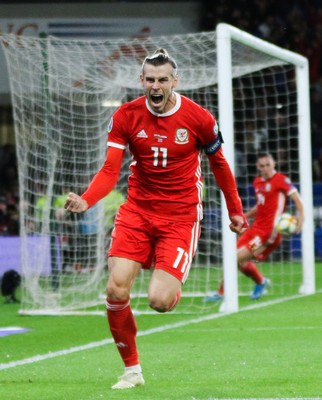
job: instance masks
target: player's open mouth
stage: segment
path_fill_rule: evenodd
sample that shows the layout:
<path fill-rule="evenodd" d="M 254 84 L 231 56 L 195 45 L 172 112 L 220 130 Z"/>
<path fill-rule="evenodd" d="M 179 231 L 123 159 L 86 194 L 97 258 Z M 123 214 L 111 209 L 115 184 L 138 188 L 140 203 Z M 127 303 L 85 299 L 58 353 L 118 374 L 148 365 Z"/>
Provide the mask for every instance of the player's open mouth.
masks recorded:
<path fill-rule="evenodd" d="M 151 98 L 152 102 L 157 104 L 161 103 L 163 99 L 163 95 L 151 95 Z"/>

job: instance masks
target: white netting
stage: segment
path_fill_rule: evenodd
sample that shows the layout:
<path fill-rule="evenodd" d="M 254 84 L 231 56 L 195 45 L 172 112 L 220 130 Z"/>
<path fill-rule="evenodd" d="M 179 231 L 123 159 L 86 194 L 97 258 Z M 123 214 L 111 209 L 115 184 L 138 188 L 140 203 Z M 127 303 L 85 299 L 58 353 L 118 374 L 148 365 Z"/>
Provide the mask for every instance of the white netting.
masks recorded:
<path fill-rule="evenodd" d="M 154 37 L 142 39 L 84 40 L 63 40 L 53 37 L 37 38 L 3 35 L 1 39 L 9 71 L 16 133 L 20 188 L 23 286 L 22 305 L 23 312 L 60 312 L 102 306 L 107 275 L 105 254 L 115 211 L 126 194 L 129 154 L 114 192 L 90 211 L 79 217 L 64 212 L 62 207 L 68 191 L 82 193 L 95 173 L 104 162 L 106 147 L 106 128 L 111 115 L 120 104 L 142 94 L 139 82 L 140 67 L 145 56 L 164 46 L 179 64 L 180 83 L 178 90 L 204 106 L 219 118 L 217 106 L 217 65 L 216 32 Z M 253 194 L 250 187 L 254 172 L 254 157 L 259 148 L 273 151 L 284 162 L 278 166 L 297 183 L 298 177 L 298 141 L 296 103 L 296 87 L 293 67 L 238 42 L 232 42 L 232 59 L 235 117 L 236 163 L 237 179 L 246 208 L 252 204 Z M 205 159 L 204 163 L 205 197 L 205 218 L 199 247 L 190 276 L 183 292 L 183 303 L 187 312 L 209 309 L 213 306 L 203 302 L 203 297 L 215 290 L 221 277 L 222 253 L 220 198 L 219 192 Z M 294 255 L 298 256 L 295 243 L 285 240 L 285 244 L 267 266 L 267 276 L 279 278 L 271 293 L 280 295 L 297 290 L 301 272 L 300 264 L 294 262 Z M 147 311 L 146 294 L 150 272 L 142 272 L 133 289 L 132 308 Z M 250 291 L 249 281 L 240 281 L 241 293 Z"/>
<path fill-rule="evenodd" d="M 273 154 L 277 162 L 276 168 L 281 172 L 286 174 L 298 187 L 299 179 L 299 144 L 297 118 L 297 96 L 295 78 L 295 68 L 291 65 L 270 68 L 247 75 L 238 80 L 234 80 L 235 138 L 237 179 L 240 193 L 244 200 L 244 205 L 247 210 L 255 204 L 255 200 L 252 182 L 257 173 L 256 166 L 256 155 L 262 152 L 269 152 Z M 299 287 L 302 279 L 301 258 L 301 240 L 299 234 L 284 239 L 281 245 L 270 258 L 270 262 L 260 267 L 266 276 L 270 277 L 274 283 L 269 293 L 282 295 L 294 291 L 294 287 Z M 253 283 L 243 277 L 240 277 L 240 290 L 250 290 Z M 296 211 L 294 203 L 290 201 L 288 205 L 288 211 L 295 215 Z"/>

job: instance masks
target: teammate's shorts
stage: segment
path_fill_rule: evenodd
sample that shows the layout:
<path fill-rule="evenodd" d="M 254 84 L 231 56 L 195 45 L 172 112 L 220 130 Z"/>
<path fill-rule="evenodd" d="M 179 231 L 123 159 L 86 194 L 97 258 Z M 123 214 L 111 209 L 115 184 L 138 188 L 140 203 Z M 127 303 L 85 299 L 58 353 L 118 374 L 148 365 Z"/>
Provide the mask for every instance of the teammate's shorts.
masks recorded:
<path fill-rule="evenodd" d="M 108 256 L 114 256 L 126 258 L 141 263 L 145 269 L 149 269 L 152 265 L 156 269 L 162 269 L 175 277 L 183 283 L 187 278 L 190 270 L 193 257 L 195 253 L 200 235 L 200 222 L 187 222 L 167 220 L 126 210 L 121 206 L 115 220 L 115 225 L 113 230 L 110 248 L 108 252 Z"/>
<path fill-rule="evenodd" d="M 237 248 L 239 249 L 245 247 L 253 254 L 254 258 L 259 261 L 263 261 L 267 259 L 270 254 L 280 245 L 282 238 L 281 234 L 272 235 L 251 227 L 239 237 L 237 243 Z"/>

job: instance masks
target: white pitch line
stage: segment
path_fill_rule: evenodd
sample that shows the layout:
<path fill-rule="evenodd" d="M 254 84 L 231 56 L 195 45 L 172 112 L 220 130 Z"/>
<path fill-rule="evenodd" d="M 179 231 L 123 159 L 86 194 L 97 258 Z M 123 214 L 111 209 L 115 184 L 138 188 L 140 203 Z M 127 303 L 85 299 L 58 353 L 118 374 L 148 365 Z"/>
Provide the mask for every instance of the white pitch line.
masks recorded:
<path fill-rule="evenodd" d="M 319 398 L 249 398 L 239 399 L 229 398 L 225 399 L 209 398 L 206 400 L 322 400 L 322 398 L 318 397 Z M 199 400 L 196 398 L 192 397 L 192 400 Z"/>
<path fill-rule="evenodd" d="M 229 315 L 237 313 L 265 307 L 304 297 L 306 295 L 294 295 L 288 297 L 259 303 L 250 305 L 240 309 L 239 311 L 219 314 L 212 314 L 192 319 L 185 320 L 172 324 L 168 324 L 138 332 L 137 336 L 144 336 L 162 332 L 169 330 L 174 329 L 192 324 L 197 324 L 201 322 L 212 320 L 225 317 Z M 0 364 L 0 370 L 3 370 L 37 362 L 61 356 L 64 356 L 73 353 L 103 346 L 109 344 L 114 343 L 114 340 L 112 338 L 89 343 L 85 345 L 73 347 L 66 349 L 48 353 L 7 363 Z M 216 399 L 208 399 L 212 400 Z"/>
<path fill-rule="evenodd" d="M 254 332 L 281 331 L 298 331 L 305 330 L 303 331 L 314 330 L 322 330 L 322 326 L 309 326 L 287 327 L 283 327 L 277 326 L 275 327 L 250 328 L 248 326 L 245 330 L 245 331 L 250 332 Z M 192 329 L 194 328 L 185 329 L 185 332 L 221 332 L 224 330 L 220 327 L 218 328 L 206 328 L 202 329 L 198 328 Z M 239 329 L 241 328 L 238 327 L 234 328 L 224 328 L 225 332 L 235 332 L 241 330 Z"/>

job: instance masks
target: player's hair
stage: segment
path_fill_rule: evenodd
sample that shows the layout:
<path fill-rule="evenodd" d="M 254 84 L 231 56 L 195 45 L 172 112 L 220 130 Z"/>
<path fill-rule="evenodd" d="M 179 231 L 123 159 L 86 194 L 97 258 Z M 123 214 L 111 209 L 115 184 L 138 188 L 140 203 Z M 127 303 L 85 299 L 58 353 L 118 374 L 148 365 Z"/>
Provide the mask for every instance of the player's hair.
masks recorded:
<path fill-rule="evenodd" d="M 144 66 L 147 64 L 151 65 L 156 66 L 164 65 L 168 63 L 173 67 L 173 76 L 177 76 L 177 71 L 178 69 L 177 64 L 173 57 L 170 56 L 167 51 L 163 48 L 159 48 L 151 55 L 146 57 L 143 62 L 142 65 L 142 74 L 144 71 Z"/>
<path fill-rule="evenodd" d="M 267 157 L 272 159 L 273 161 L 274 159 L 274 158 L 272 154 L 268 152 L 262 152 L 258 154 L 257 155 L 257 160 L 262 159 L 260 158 L 265 158 Z"/>

